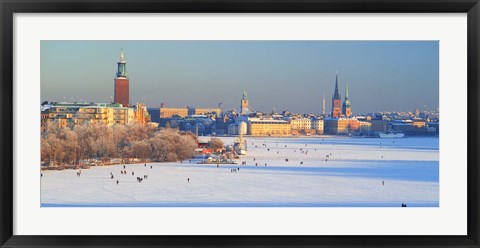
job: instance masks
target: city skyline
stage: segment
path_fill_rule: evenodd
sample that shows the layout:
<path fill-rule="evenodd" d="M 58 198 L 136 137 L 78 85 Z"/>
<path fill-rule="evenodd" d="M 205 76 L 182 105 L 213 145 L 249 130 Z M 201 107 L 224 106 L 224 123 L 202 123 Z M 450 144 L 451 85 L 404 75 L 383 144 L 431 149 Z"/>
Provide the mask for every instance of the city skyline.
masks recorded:
<path fill-rule="evenodd" d="M 144 103 L 149 107 L 157 107 L 163 102 L 169 107 L 198 106 L 215 107 L 222 102 L 222 110 L 237 109 L 244 90 L 248 93 L 250 110 L 266 112 L 286 110 L 299 113 L 321 113 L 324 94 L 327 101 L 327 109 L 331 109 L 330 97 L 334 92 L 336 73 L 338 71 L 338 88 L 343 103 L 347 83 L 353 113 L 392 111 L 434 110 L 438 110 L 438 41 L 245 41 L 41 41 L 41 101 L 77 101 L 112 102 L 115 73 L 121 50 L 124 50 L 130 82 L 130 104 Z"/>

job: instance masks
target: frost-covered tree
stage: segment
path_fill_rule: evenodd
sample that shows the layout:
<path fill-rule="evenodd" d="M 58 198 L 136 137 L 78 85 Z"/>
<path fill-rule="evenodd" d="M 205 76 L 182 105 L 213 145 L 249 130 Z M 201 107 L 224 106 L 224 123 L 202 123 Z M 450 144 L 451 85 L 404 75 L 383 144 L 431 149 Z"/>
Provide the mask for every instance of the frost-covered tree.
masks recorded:
<path fill-rule="evenodd" d="M 197 147 L 196 136 L 189 132 L 185 133 L 181 132 L 176 129 L 165 129 L 155 132 L 156 128 L 138 123 L 133 123 L 127 126 L 121 125 L 108 126 L 104 124 L 86 124 L 75 126 L 73 130 L 69 128 L 63 128 L 53 125 L 49 126 L 46 130 L 42 132 L 41 141 L 41 157 L 42 161 L 47 162 L 51 165 L 66 164 L 77 164 L 79 160 L 88 159 L 97 159 L 108 160 L 112 158 L 133 158 L 150 159 L 156 161 L 177 161 L 192 157 L 194 149 Z"/>
<path fill-rule="evenodd" d="M 209 147 L 214 150 L 216 151 L 217 150 L 222 150 L 224 146 L 224 144 L 222 140 L 218 138 L 212 138 L 209 142 Z"/>
<path fill-rule="evenodd" d="M 78 147 L 77 134 L 69 128 L 51 125 L 42 133 L 41 140 L 41 160 L 47 162 L 51 165 L 66 164 L 64 163 L 72 164 L 76 163 L 77 159 L 77 151 Z"/>

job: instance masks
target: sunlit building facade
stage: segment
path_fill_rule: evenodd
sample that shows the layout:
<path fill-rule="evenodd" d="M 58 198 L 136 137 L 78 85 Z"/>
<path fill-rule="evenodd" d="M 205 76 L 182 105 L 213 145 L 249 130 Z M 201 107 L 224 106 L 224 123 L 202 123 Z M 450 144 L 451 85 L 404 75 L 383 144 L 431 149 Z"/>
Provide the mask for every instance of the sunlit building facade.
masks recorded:
<path fill-rule="evenodd" d="M 59 127 L 68 127 L 73 128 L 75 125 L 87 123 L 92 124 L 98 124 L 102 123 L 110 126 L 116 124 L 126 125 L 130 123 L 134 120 L 134 110 L 131 108 L 123 107 L 119 104 L 80 103 L 52 103 L 49 107 L 42 110 L 41 115 L 41 127 L 43 131 L 50 125 L 55 125 Z"/>
<path fill-rule="evenodd" d="M 254 136 L 289 136 L 291 133 L 291 124 L 284 120 L 261 119 L 255 118 L 251 118 L 249 121 L 247 134 Z"/>
<path fill-rule="evenodd" d="M 349 119 L 343 118 L 325 118 L 324 122 L 325 128 L 325 133 L 328 134 L 348 134 L 349 132 Z"/>
<path fill-rule="evenodd" d="M 324 119 L 322 118 L 315 118 L 311 120 L 312 125 L 312 129 L 315 130 L 316 134 L 324 134 Z"/>
<path fill-rule="evenodd" d="M 161 107 L 160 110 L 160 118 L 171 118 L 175 116 L 177 116 L 183 118 L 189 115 L 189 110 L 187 107 L 181 108 L 177 108 Z"/>

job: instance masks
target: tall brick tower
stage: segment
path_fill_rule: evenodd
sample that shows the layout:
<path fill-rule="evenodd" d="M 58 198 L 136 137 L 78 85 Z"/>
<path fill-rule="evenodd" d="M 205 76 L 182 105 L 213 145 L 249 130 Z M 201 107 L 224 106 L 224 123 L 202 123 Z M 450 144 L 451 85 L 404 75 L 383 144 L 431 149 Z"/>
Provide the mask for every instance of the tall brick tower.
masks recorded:
<path fill-rule="evenodd" d="M 118 68 L 117 70 L 116 77 L 114 80 L 114 103 L 119 103 L 123 105 L 125 107 L 129 107 L 129 80 L 126 69 L 126 61 L 123 52 L 123 50 L 120 55 L 120 59 L 117 63 Z"/>
<path fill-rule="evenodd" d="M 340 95 L 338 91 L 338 72 L 336 75 L 335 91 L 333 96 L 332 97 L 332 117 L 337 118 L 341 117 L 341 99 Z"/>
<path fill-rule="evenodd" d="M 245 89 L 241 100 L 240 114 L 241 114 L 245 115 L 249 113 L 249 107 L 247 95 Z"/>
<path fill-rule="evenodd" d="M 348 93 L 348 83 L 346 86 L 345 97 L 342 108 L 343 113 L 346 117 L 350 117 L 351 115 L 351 104 L 349 100 Z"/>

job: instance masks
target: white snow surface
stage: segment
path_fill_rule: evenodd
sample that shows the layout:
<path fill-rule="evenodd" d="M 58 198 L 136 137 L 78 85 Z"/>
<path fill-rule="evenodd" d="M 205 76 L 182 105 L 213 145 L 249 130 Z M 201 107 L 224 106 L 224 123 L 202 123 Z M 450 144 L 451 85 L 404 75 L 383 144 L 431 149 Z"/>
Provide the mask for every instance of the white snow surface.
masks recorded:
<path fill-rule="evenodd" d="M 248 147 L 247 155 L 241 156 L 236 165 L 218 165 L 197 164 L 197 160 L 169 163 L 126 164 L 127 175 L 120 173 L 124 165 L 100 166 L 83 170 L 79 178 L 76 170 L 52 171 L 44 171 L 41 180 L 41 207 L 48 207 L 400 207 L 403 202 L 409 207 L 439 207 L 439 150 L 438 137 L 412 137 L 395 139 L 326 137 L 280 138 L 268 138 L 246 137 Z M 227 144 L 232 144 L 236 137 L 220 137 Z M 139 183 L 136 178 L 148 174 L 148 178 Z M 110 179 L 110 173 L 114 174 L 114 179 Z"/>

